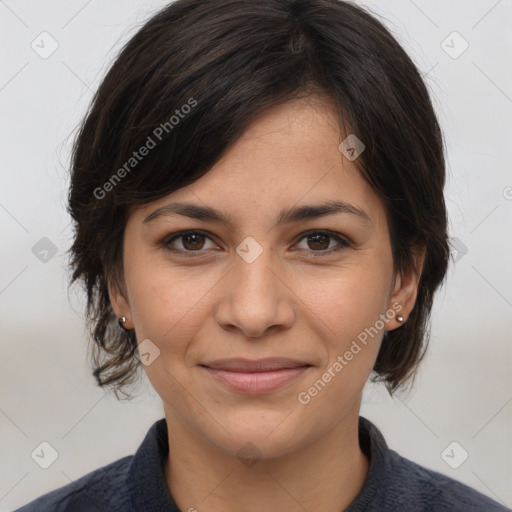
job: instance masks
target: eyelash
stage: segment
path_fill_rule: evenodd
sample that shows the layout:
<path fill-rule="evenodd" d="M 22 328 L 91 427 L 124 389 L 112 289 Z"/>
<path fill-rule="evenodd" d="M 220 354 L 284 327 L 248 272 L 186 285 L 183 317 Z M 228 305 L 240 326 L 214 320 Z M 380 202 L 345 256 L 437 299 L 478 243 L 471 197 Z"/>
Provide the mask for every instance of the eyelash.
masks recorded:
<path fill-rule="evenodd" d="M 208 249 L 201 249 L 196 251 L 170 248 L 171 243 L 190 234 L 198 234 L 203 235 L 213 241 L 206 231 L 198 230 L 186 230 L 168 235 L 161 241 L 160 245 L 171 252 L 180 253 L 189 257 L 199 257 L 204 256 Z M 313 257 L 322 257 L 339 251 L 351 245 L 346 239 L 335 233 L 325 230 L 313 230 L 302 234 L 297 243 L 299 243 L 304 239 L 311 235 L 320 234 L 328 236 L 338 242 L 341 247 L 335 249 L 321 250 L 313 251 L 315 250 L 300 249 L 299 252 L 307 251 L 311 253 Z"/>

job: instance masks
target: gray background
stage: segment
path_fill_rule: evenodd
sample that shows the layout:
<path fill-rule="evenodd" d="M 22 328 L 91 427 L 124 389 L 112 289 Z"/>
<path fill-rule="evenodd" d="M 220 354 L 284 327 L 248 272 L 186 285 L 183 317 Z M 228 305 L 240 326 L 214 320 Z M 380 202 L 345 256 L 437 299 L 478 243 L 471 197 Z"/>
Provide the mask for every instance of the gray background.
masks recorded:
<path fill-rule="evenodd" d="M 161 401 L 145 379 L 140 385 L 136 399 L 119 403 L 113 395 L 97 388 L 87 366 L 82 295 L 67 290 L 66 253 L 70 243 L 70 222 L 65 210 L 69 149 L 73 133 L 104 73 L 120 48 L 148 16 L 166 3 L 161 1 L 28 1 L 0 0 L 1 33 L 0 92 L 1 111 L 0 194 L 1 251 L 0 284 L 1 357 L 0 370 L 0 511 L 9 511 L 92 470 L 135 451 L 152 422 L 164 416 Z M 510 507 L 512 503 L 512 409 L 511 362 L 512 293 L 511 253 L 512 202 L 511 143 L 512 87 L 510 60 L 512 53 L 512 1 L 464 1 L 388 0 L 377 3 L 360 2 L 383 16 L 384 20 L 426 76 L 446 139 L 449 177 L 446 191 L 455 258 L 446 284 L 437 296 L 429 352 L 412 391 L 390 398 L 381 386 L 368 385 L 361 413 L 381 427 L 390 447 L 414 461 L 466 483 Z M 58 452 L 58 459 L 44 470 L 30 456 L 45 440 Z"/>

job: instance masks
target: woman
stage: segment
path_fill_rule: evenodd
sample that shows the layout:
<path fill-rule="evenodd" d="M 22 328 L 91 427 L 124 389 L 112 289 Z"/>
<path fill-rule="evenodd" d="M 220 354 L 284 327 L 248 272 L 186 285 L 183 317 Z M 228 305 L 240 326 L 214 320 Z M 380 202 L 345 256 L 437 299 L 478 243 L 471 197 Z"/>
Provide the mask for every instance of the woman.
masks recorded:
<path fill-rule="evenodd" d="M 425 350 L 432 298 L 445 277 L 449 255 L 444 197 L 445 167 L 442 135 L 426 88 L 412 61 L 381 23 L 355 4 L 333 0 L 206 1 L 177 0 L 148 21 L 127 44 L 102 83 L 75 142 L 68 208 L 76 224 L 72 249 L 72 280 L 84 282 L 94 342 L 95 376 L 100 384 L 121 393 L 142 368 L 163 401 L 165 417 L 153 425 L 135 455 L 122 458 L 38 499 L 18 510 L 210 511 L 334 511 L 506 510 L 503 506 L 463 484 L 413 463 L 389 449 L 377 427 L 359 415 L 363 388 L 368 378 L 385 383 L 390 394 L 411 381 Z"/>

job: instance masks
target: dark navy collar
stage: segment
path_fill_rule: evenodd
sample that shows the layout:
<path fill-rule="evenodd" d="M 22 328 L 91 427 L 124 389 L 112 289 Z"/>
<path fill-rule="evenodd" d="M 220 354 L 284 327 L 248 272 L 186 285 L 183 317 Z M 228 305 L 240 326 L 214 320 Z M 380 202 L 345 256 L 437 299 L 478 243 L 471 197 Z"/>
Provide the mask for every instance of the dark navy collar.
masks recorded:
<path fill-rule="evenodd" d="M 168 489 L 164 469 L 169 450 L 167 421 L 163 417 L 152 425 L 132 459 L 128 475 L 128 483 L 131 494 L 132 505 L 134 510 L 142 512 L 180 512 Z"/>
<path fill-rule="evenodd" d="M 167 421 L 163 417 L 152 425 L 135 454 L 131 462 L 128 475 L 128 485 L 131 492 L 132 505 L 135 510 L 143 512 L 180 512 L 168 489 L 164 470 L 169 450 Z M 383 476 L 390 474 L 391 469 L 390 452 L 381 433 L 368 419 L 359 416 L 359 439 L 361 448 L 370 461 L 369 471 L 362 490 L 345 512 L 357 512 L 365 509 L 369 504 L 383 498 L 382 493 L 386 491 L 383 485 Z"/>
<path fill-rule="evenodd" d="M 385 440 L 382 434 L 376 426 L 364 417 L 360 416 L 358 428 L 359 432 L 359 441 L 361 449 L 369 460 L 369 470 L 364 485 L 360 492 L 344 512 L 361 512 L 373 509 L 376 503 L 386 501 L 386 489 L 387 491 L 386 479 L 390 479 L 393 471 L 393 455 L 396 453 L 389 449 Z"/>

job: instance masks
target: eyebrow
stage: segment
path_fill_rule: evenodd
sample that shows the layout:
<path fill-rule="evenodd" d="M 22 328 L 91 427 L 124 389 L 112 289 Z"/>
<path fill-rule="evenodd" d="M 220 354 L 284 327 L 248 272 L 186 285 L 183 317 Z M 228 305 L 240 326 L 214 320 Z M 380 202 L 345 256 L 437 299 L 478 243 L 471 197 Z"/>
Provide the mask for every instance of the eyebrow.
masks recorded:
<path fill-rule="evenodd" d="M 277 220 L 277 225 L 287 224 L 302 221 L 316 219 L 325 216 L 343 213 L 352 215 L 357 217 L 366 223 L 371 223 L 370 216 L 363 210 L 351 204 L 340 201 L 327 201 L 323 203 L 315 205 L 303 205 L 281 210 Z M 191 203 L 170 203 L 159 208 L 146 217 L 143 222 L 148 223 L 162 216 L 176 214 L 198 220 L 215 222 L 219 222 L 229 226 L 233 224 L 230 216 L 216 209 Z"/>

